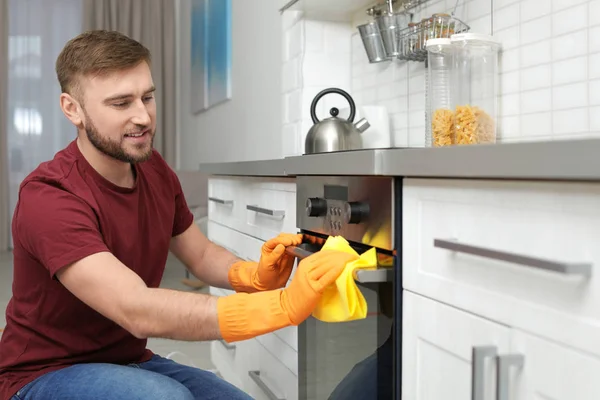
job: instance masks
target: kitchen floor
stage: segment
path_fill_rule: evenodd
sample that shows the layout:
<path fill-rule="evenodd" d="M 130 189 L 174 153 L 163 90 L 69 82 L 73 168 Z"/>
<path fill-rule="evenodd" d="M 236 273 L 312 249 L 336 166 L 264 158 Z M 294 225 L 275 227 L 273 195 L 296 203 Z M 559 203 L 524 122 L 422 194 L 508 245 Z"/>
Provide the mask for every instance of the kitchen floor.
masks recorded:
<path fill-rule="evenodd" d="M 148 348 L 154 352 L 164 357 L 168 357 L 180 363 L 187 365 L 195 366 L 202 369 L 212 370 L 214 367 L 210 360 L 210 342 L 191 342 L 177 341 L 162 339 L 149 339 L 148 344 Z M 6 323 L 5 316 L 5 309 L 11 297 L 12 275 L 12 254 L 8 253 L 0 253 L 0 336 Z M 178 290 L 191 291 L 195 291 L 186 286 L 181 283 L 181 279 L 185 277 L 185 271 L 181 263 L 174 257 L 170 255 L 167 264 L 163 279 L 161 283 L 161 287 Z M 208 293 L 208 287 L 196 291 L 201 293 Z"/>

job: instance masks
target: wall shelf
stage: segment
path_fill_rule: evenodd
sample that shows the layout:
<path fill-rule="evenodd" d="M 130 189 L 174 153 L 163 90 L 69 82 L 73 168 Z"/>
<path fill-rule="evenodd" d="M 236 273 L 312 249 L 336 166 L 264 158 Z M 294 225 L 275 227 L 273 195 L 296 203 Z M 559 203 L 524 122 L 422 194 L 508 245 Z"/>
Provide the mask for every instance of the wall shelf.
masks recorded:
<path fill-rule="evenodd" d="M 338 21 L 351 21 L 354 15 L 358 12 L 365 12 L 370 7 L 382 2 L 381 1 L 365 0 L 291 0 L 280 9 L 280 12 L 291 11 L 300 11 L 304 12 L 305 17 L 311 19 Z"/>

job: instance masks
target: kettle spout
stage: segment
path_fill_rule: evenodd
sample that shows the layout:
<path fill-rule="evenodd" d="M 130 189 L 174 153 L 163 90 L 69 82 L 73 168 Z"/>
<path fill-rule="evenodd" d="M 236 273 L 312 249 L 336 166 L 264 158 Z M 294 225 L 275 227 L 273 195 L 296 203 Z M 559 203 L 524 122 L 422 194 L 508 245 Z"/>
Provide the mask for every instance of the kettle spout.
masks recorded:
<path fill-rule="evenodd" d="M 370 126 L 369 122 L 364 118 L 362 118 L 354 124 L 354 127 L 361 133 L 368 129 Z"/>

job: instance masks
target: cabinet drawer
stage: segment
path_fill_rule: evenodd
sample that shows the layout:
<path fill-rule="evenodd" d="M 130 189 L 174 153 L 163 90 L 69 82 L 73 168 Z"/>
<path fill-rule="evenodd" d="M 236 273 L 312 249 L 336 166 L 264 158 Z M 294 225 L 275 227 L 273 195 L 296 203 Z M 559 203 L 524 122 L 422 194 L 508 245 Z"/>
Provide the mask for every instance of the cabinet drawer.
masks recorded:
<path fill-rule="evenodd" d="M 264 188 L 259 185 L 252 185 L 247 193 L 247 197 L 244 199 L 245 217 L 246 224 L 244 228 L 244 232 L 252 236 L 265 240 L 272 238 L 283 232 L 288 233 L 293 233 L 297 232 L 296 225 L 296 196 L 294 192 L 269 189 Z"/>
<path fill-rule="evenodd" d="M 282 364 L 296 376 L 298 375 L 298 356 L 297 349 L 293 348 L 278 335 L 273 332 L 263 335 L 261 335 L 256 338 L 261 345 L 263 347 L 272 354 L 277 356 L 278 361 Z"/>
<path fill-rule="evenodd" d="M 207 235 L 208 239 L 239 257 L 239 258 L 245 259 L 244 235 L 241 233 L 228 227 L 209 220 L 207 224 Z"/>
<path fill-rule="evenodd" d="M 294 179 L 282 178 L 232 177 L 211 177 L 208 182 L 208 214 L 210 219 L 237 230 L 266 240 L 282 232 L 295 231 L 295 201 L 296 185 Z"/>
<path fill-rule="evenodd" d="M 259 344 L 260 348 L 259 361 L 259 367 L 255 370 L 249 372 L 252 381 L 247 388 L 247 393 L 256 399 L 274 400 L 272 399 L 298 400 L 298 378 L 275 357 L 270 351 Z"/>
<path fill-rule="evenodd" d="M 230 382 L 245 391 L 249 381 L 248 371 L 259 369 L 259 357 L 261 350 L 260 345 L 253 339 L 232 343 L 228 343 L 219 340 L 211 342 L 211 360 L 224 379 Z"/>
<path fill-rule="evenodd" d="M 520 182 L 406 179 L 403 191 L 403 279 L 405 288 L 511 326 L 600 355 L 600 185 L 587 183 Z M 590 266 L 591 275 L 585 275 L 585 266 Z"/>
<path fill-rule="evenodd" d="M 208 219 L 218 222 L 223 225 L 239 230 L 245 225 L 245 206 L 242 201 L 246 196 L 248 189 L 248 184 L 242 180 L 224 177 L 226 178 L 210 178 L 208 182 Z"/>
<path fill-rule="evenodd" d="M 222 377 L 227 381 L 239 388 L 243 390 L 243 383 L 241 378 L 235 370 L 234 364 L 235 362 L 235 344 L 228 345 L 220 341 L 213 341 L 211 344 L 211 361 Z"/>
<path fill-rule="evenodd" d="M 245 241 L 247 236 L 237 231 L 209 220 L 207 224 L 207 237 L 216 244 L 226 249 L 241 259 L 246 259 L 245 254 Z M 230 295 L 236 292 L 232 290 L 219 288 L 214 288 L 216 295 Z M 211 295 L 213 290 L 211 286 Z"/>

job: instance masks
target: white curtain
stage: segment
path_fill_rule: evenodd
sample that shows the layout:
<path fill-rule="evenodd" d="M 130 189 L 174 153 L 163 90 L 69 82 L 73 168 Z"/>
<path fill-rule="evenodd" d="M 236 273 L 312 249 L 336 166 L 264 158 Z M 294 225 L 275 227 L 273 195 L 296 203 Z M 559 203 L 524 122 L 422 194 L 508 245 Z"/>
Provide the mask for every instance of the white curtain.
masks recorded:
<path fill-rule="evenodd" d="M 9 215 L 12 215 L 18 196 L 19 186 L 24 178 L 42 162 L 52 159 L 54 155 L 76 137 L 76 129 L 63 115 L 59 106 L 60 88 L 57 81 L 54 67 L 57 56 L 67 41 L 82 32 L 82 0 L 8 0 L 9 21 L 8 26 L 8 76 L 7 117 L 0 130 L 5 130 L 7 139 L 7 160 L 0 159 L 0 166 L 8 169 L 8 197 Z M 7 83 L 0 78 L 0 88 Z"/>

